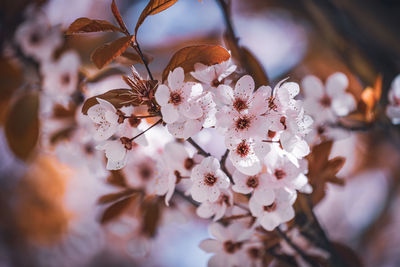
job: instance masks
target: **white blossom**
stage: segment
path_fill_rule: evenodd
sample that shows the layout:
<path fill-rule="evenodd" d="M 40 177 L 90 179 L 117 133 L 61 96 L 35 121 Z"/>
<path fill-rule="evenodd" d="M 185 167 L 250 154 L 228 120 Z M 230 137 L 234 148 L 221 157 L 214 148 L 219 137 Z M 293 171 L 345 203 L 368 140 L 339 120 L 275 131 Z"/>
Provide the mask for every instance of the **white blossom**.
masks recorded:
<path fill-rule="evenodd" d="M 112 104 L 107 101 L 100 98 L 95 98 L 99 104 L 94 105 L 88 109 L 87 113 L 89 118 L 95 123 L 94 139 L 98 141 L 106 140 L 116 133 L 118 129 L 119 124 L 118 122 L 119 116 L 116 109 Z"/>
<path fill-rule="evenodd" d="M 400 75 L 397 75 L 393 81 L 390 89 L 388 93 L 388 97 L 389 103 L 386 109 L 386 115 L 391 119 L 392 123 L 396 125 L 400 124 Z"/>

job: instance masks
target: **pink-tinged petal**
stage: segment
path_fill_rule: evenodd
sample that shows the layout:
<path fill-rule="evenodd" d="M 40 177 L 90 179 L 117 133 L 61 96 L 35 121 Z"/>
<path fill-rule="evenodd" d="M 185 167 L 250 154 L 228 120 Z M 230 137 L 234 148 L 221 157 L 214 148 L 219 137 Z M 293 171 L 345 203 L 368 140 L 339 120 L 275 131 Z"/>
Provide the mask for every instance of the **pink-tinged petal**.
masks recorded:
<path fill-rule="evenodd" d="M 179 116 L 179 114 L 176 108 L 171 104 L 166 104 L 165 106 L 161 106 L 161 112 L 163 117 L 163 121 L 167 123 L 173 123 L 178 120 Z"/>
<path fill-rule="evenodd" d="M 234 266 L 228 264 L 227 261 L 231 260 L 223 255 L 225 254 L 216 254 L 209 259 L 207 267 L 213 267 L 230 266 Z"/>
<path fill-rule="evenodd" d="M 213 221 L 217 221 L 222 218 L 225 214 L 227 207 L 228 206 L 224 203 L 223 203 L 220 205 L 216 206 L 216 210 L 215 215 L 213 219 Z"/>
<path fill-rule="evenodd" d="M 334 96 L 339 94 L 343 94 L 349 84 L 347 76 L 342 73 L 338 72 L 329 76 L 326 82 L 326 90 L 329 96 Z"/>
<path fill-rule="evenodd" d="M 176 184 L 176 176 L 174 174 L 170 174 L 168 178 L 168 188 L 167 193 L 165 197 L 165 202 L 166 206 L 169 206 L 169 202 L 174 192 Z"/>
<path fill-rule="evenodd" d="M 181 105 L 179 109 L 182 115 L 189 119 L 196 119 L 200 118 L 203 114 L 203 110 L 198 102 L 194 102 L 188 102 Z"/>
<path fill-rule="evenodd" d="M 118 170 L 126 166 L 127 161 L 127 157 L 125 157 L 121 160 L 115 161 L 108 159 L 106 167 L 107 170 Z"/>
<path fill-rule="evenodd" d="M 112 136 L 117 130 L 117 125 L 115 124 L 113 125 L 107 122 L 102 122 L 104 123 L 98 124 L 96 126 L 96 130 L 94 133 L 93 138 L 97 141 L 102 141 L 106 140 Z"/>
<path fill-rule="evenodd" d="M 216 240 L 212 239 L 205 239 L 207 240 L 203 240 L 199 245 L 200 249 L 204 250 L 205 252 L 214 253 L 218 252 L 223 249 L 222 248 L 221 243 Z"/>
<path fill-rule="evenodd" d="M 209 187 L 209 186 L 206 188 L 208 197 L 208 199 L 210 202 L 214 202 L 217 201 L 220 195 L 220 190 L 217 186 L 213 185 L 215 186 Z"/>
<path fill-rule="evenodd" d="M 227 228 L 223 227 L 221 224 L 217 223 L 212 223 L 209 227 L 209 231 L 211 235 L 215 237 L 218 241 L 225 241 L 227 237 Z"/>
<path fill-rule="evenodd" d="M 205 188 L 205 187 L 202 180 L 196 180 L 198 181 L 193 181 L 193 184 L 190 191 L 193 199 L 196 201 L 201 203 L 206 201 L 209 197 L 207 188 Z"/>
<path fill-rule="evenodd" d="M 215 158 L 211 156 L 209 156 L 202 161 L 201 165 L 206 168 L 213 172 L 217 171 L 220 167 L 220 165 L 219 161 Z"/>
<path fill-rule="evenodd" d="M 162 84 L 160 85 L 159 85 L 155 93 L 155 98 L 157 102 L 160 106 L 166 106 L 170 98 L 170 91 L 168 87 L 166 85 Z"/>
<path fill-rule="evenodd" d="M 202 122 L 199 120 L 187 120 L 184 124 L 183 134 L 182 138 L 186 139 L 195 135 L 200 132 L 200 131 L 202 127 Z"/>
<path fill-rule="evenodd" d="M 252 114 L 257 114 L 257 115 L 265 113 L 268 109 L 268 99 L 270 96 L 271 92 L 271 88 L 268 86 L 262 86 L 258 88 L 258 89 L 254 94 L 252 98 L 250 110 L 249 112 Z"/>
<path fill-rule="evenodd" d="M 236 171 L 235 171 L 232 176 L 233 179 L 235 184 L 232 186 L 232 190 L 236 192 L 244 194 L 248 194 L 252 192 L 253 190 L 254 189 L 248 186 L 247 185 L 248 176 L 241 173 L 242 172 Z"/>
<path fill-rule="evenodd" d="M 104 115 L 105 115 L 105 119 L 106 121 L 111 123 L 113 124 L 117 124 L 118 122 L 119 116 L 115 113 L 117 112 L 107 110 Z"/>
<path fill-rule="evenodd" d="M 218 179 L 218 187 L 220 188 L 227 189 L 229 187 L 230 183 L 230 181 L 226 174 L 221 170 L 219 168 L 216 172 L 216 175 Z"/>
<path fill-rule="evenodd" d="M 254 90 L 255 86 L 253 78 L 249 75 L 244 75 L 238 80 L 235 86 L 234 96 L 236 97 L 240 97 L 242 99 L 247 101 L 252 95 Z"/>
<path fill-rule="evenodd" d="M 290 205 L 286 205 L 282 207 L 281 207 L 276 210 L 277 215 L 281 220 L 282 224 L 284 222 L 287 222 L 294 218 L 295 214 L 293 207 Z"/>
<path fill-rule="evenodd" d="M 196 79 L 206 84 L 211 84 L 216 77 L 215 78 L 215 73 L 213 68 L 205 65 L 201 63 L 195 63 L 194 66 L 194 72 L 190 72 L 191 75 Z"/>
<path fill-rule="evenodd" d="M 290 98 L 293 98 L 299 94 L 300 90 L 299 85 L 297 83 L 293 82 L 286 82 L 285 84 L 284 82 L 280 89 L 281 90 L 285 89 L 288 93 Z"/>
<path fill-rule="evenodd" d="M 391 106 L 387 106 L 386 110 L 386 114 L 391 120 L 394 125 L 400 124 L 400 107 L 396 106 L 395 106 L 389 105 Z"/>
<path fill-rule="evenodd" d="M 337 116 L 345 116 L 356 109 L 356 102 L 352 94 L 347 93 L 343 93 L 340 95 L 338 95 L 333 99 L 332 104 L 332 108 Z"/>
<path fill-rule="evenodd" d="M 170 72 L 168 76 L 168 84 L 171 90 L 174 91 L 178 90 L 182 88 L 184 84 L 184 72 L 183 68 L 179 67 Z"/>
<path fill-rule="evenodd" d="M 216 97 L 218 101 L 216 102 L 219 102 L 225 105 L 232 105 L 234 99 L 233 94 L 233 89 L 229 86 L 224 84 L 220 84 L 216 90 Z"/>
<path fill-rule="evenodd" d="M 96 149 L 105 150 L 105 154 L 107 158 L 115 161 L 119 161 L 125 158 L 126 152 L 126 150 L 124 146 L 119 140 L 114 140 L 116 141 L 107 141 L 105 144 L 97 146 Z"/>
<path fill-rule="evenodd" d="M 263 206 L 259 203 L 252 197 L 251 197 L 249 201 L 249 208 L 253 216 L 258 217 L 262 215 L 264 211 Z"/>
<path fill-rule="evenodd" d="M 308 75 L 302 80 L 301 84 L 303 91 L 304 95 L 308 98 L 317 99 L 321 98 L 324 94 L 324 86 L 320 79 L 313 75 Z"/>
<path fill-rule="evenodd" d="M 204 218 L 209 218 L 215 214 L 214 205 L 207 201 L 203 203 L 196 209 L 196 213 L 199 217 Z"/>
<path fill-rule="evenodd" d="M 183 138 L 184 134 L 184 132 L 185 122 L 175 122 L 171 124 L 166 125 L 170 134 L 177 138 Z"/>
<path fill-rule="evenodd" d="M 231 63 L 230 61 L 227 61 L 220 64 L 223 70 L 224 69 L 222 73 L 219 71 L 218 71 L 220 74 L 218 78 L 219 83 L 220 82 L 234 72 L 237 68 L 237 66 L 235 65 L 231 65 Z M 227 65 L 230 65 L 227 69 L 226 67 Z"/>
<path fill-rule="evenodd" d="M 254 190 L 252 198 L 254 198 L 254 200 L 262 205 L 267 206 L 273 203 L 275 199 L 275 194 L 273 190 L 273 189 L 263 187 L 259 187 Z"/>
<path fill-rule="evenodd" d="M 270 213 L 266 213 L 261 217 L 259 221 L 263 228 L 268 231 L 272 231 L 273 230 L 282 223 L 282 220 L 274 213 L 276 212 L 272 212 Z"/>
<path fill-rule="evenodd" d="M 105 110 L 110 111 L 114 113 L 116 112 L 116 108 L 109 102 L 100 98 L 96 98 L 97 101 Z"/>
<path fill-rule="evenodd" d="M 171 165 L 176 166 L 175 168 L 182 165 L 185 159 L 189 158 L 189 155 L 183 144 L 175 142 L 170 142 L 166 144 L 164 148 L 164 152 L 163 156 L 164 156 L 167 163 Z"/>
<path fill-rule="evenodd" d="M 104 108 L 99 104 L 97 104 L 89 108 L 87 113 L 90 119 L 95 123 L 100 123 L 104 121 L 105 119 L 105 115 L 104 117 L 105 112 Z"/>
<path fill-rule="evenodd" d="M 203 91 L 203 88 L 201 84 L 199 83 L 189 83 L 189 82 L 186 84 L 190 85 L 191 89 L 190 93 L 190 97 L 193 98 L 201 95 Z M 186 85 L 185 85 L 183 90 L 185 90 Z"/>
<path fill-rule="evenodd" d="M 308 183 L 308 179 L 307 178 L 304 174 L 301 174 L 296 177 L 296 178 L 291 181 L 291 184 L 294 186 L 292 187 L 298 190 L 302 188 Z"/>

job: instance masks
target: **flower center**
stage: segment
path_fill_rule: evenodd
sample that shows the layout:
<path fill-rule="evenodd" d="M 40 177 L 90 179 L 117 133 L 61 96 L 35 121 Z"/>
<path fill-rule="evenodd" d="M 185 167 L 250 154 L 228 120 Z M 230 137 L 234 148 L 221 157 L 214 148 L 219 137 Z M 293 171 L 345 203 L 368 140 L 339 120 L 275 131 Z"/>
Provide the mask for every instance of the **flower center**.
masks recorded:
<path fill-rule="evenodd" d="M 182 98 L 180 93 L 178 92 L 171 92 L 170 95 L 170 103 L 171 103 L 176 106 L 177 105 L 178 105 L 182 102 Z"/>
<path fill-rule="evenodd" d="M 255 247 L 251 247 L 253 248 L 250 248 L 247 250 L 249 257 L 253 259 L 257 259 L 260 258 L 260 250 L 257 248 Z"/>
<path fill-rule="evenodd" d="M 236 120 L 236 129 L 241 130 L 245 130 L 243 129 L 249 128 L 251 122 L 249 117 L 245 116 L 243 116 Z"/>
<path fill-rule="evenodd" d="M 317 128 L 317 132 L 320 136 L 321 135 L 325 133 L 325 128 L 322 126 L 318 126 Z"/>
<path fill-rule="evenodd" d="M 257 187 L 259 183 L 258 178 L 257 176 L 253 176 L 249 177 L 246 183 L 247 186 L 251 188 L 255 188 Z"/>
<path fill-rule="evenodd" d="M 328 95 L 324 95 L 320 100 L 320 104 L 324 107 L 327 108 L 331 106 L 331 99 Z"/>
<path fill-rule="evenodd" d="M 219 199 L 218 203 L 220 203 L 222 205 L 224 203 L 228 206 L 230 206 L 229 200 L 229 196 L 222 194 Z"/>
<path fill-rule="evenodd" d="M 235 243 L 229 240 L 230 241 L 225 241 L 223 244 L 223 246 L 226 252 L 232 254 L 234 253 L 241 248 L 242 244 L 243 243 L 237 242 L 239 243 Z"/>
<path fill-rule="evenodd" d="M 140 167 L 139 174 L 142 179 L 142 180 L 146 181 L 150 179 L 152 175 L 153 171 L 152 170 L 149 166 L 143 165 Z"/>
<path fill-rule="evenodd" d="M 283 170 L 279 169 L 275 170 L 274 174 L 277 179 L 279 180 L 285 177 L 286 175 L 286 174 Z"/>
<path fill-rule="evenodd" d="M 206 185 L 211 186 L 212 186 L 216 183 L 217 179 L 212 173 L 207 173 L 204 177 L 204 181 Z"/>
<path fill-rule="evenodd" d="M 41 37 L 39 33 L 35 32 L 31 34 L 29 40 L 32 45 L 36 45 L 36 44 L 40 43 L 41 39 Z"/>
<path fill-rule="evenodd" d="M 187 170 L 191 170 L 193 168 L 194 164 L 194 160 L 191 158 L 186 158 L 184 162 L 184 168 Z"/>
<path fill-rule="evenodd" d="M 217 78 L 215 79 L 211 82 L 211 84 L 213 87 L 217 87 L 221 84 L 218 80 Z"/>
<path fill-rule="evenodd" d="M 61 84 L 65 86 L 69 85 L 69 84 L 71 80 L 71 78 L 69 74 L 67 73 L 63 74 L 60 78 L 61 80 Z"/>
<path fill-rule="evenodd" d="M 264 206 L 264 211 L 268 212 L 272 212 L 276 210 L 276 204 L 274 201 L 273 203 L 267 206 Z"/>
<path fill-rule="evenodd" d="M 133 147 L 133 143 L 131 139 L 127 137 L 121 137 L 120 140 L 124 146 L 126 150 L 131 150 Z"/>
<path fill-rule="evenodd" d="M 248 143 L 247 145 L 244 139 L 241 143 L 239 143 L 236 149 L 237 154 L 241 157 L 246 157 L 248 154 L 250 150 L 249 145 L 248 147 Z"/>
<path fill-rule="evenodd" d="M 233 104 L 233 107 L 239 112 L 243 110 L 248 108 L 247 103 L 243 100 L 239 98 L 237 98 Z"/>
<path fill-rule="evenodd" d="M 280 119 L 280 122 L 283 126 L 285 131 L 287 128 L 286 121 L 286 117 L 282 116 Z"/>

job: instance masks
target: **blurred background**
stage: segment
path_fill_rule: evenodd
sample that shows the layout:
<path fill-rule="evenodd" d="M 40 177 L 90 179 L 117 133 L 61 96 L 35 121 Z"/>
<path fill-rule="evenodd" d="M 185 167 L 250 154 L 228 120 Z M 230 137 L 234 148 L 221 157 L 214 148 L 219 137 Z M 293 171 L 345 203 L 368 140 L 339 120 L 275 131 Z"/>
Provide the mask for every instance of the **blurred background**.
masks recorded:
<path fill-rule="evenodd" d="M 122 86 L 121 73 L 130 74 L 129 66 L 117 67 L 118 71 L 101 80 L 96 77 L 98 71 L 90 61 L 90 54 L 98 46 L 117 37 L 115 33 L 98 33 L 82 36 L 64 36 L 64 32 L 76 18 L 85 17 L 113 21 L 109 0 L 2 0 L 0 4 L 0 48 L 2 52 L 0 66 L 0 266 L 205 266 L 210 255 L 198 249 L 199 242 L 209 236 L 207 229 L 208 221 L 198 218 L 190 205 L 181 204 L 164 213 L 162 225 L 153 240 L 143 240 L 133 234 L 135 222 L 123 217 L 118 223 L 104 226 L 99 223 L 99 214 L 105 208 L 97 203 L 99 197 L 116 190 L 107 181 L 109 174 L 105 169 L 104 159 L 96 155 L 89 157 L 73 144 L 90 144 L 86 137 L 75 143 L 75 133 L 61 142 L 55 141 L 54 132 L 70 124 L 71 118 L 81 126 L 76 113 L 66 115 L 67 109 L 50 115 L 45 107 L 49 100 L 35 96 L 44 89 L 40 87 L 56 69 L 41 69 L 42 58 L 51 47 L 58 47 L 50 57 L 58 58 L 68 50 L 78 54 L 80 69 L 94 77 L 84 88 L 85 98 Z M 350 91 L 358 100 L 363 89 L 373 85 L 379 73 L 383 76 L 381 105 L 387 104 L 387 93 L 394 78 L 400 71 L 400 2 L 395 0 L 232 0 L 232 22 L 241 45 L 247 47 L 259 61 L 273 84 L 286 77 L 298 83 L 306 74 L 313 74 L 324 80 L 334 72 L 341 71 L 350 79 Z M 400 266 L 400 205 L 399 128 L 393 134 L 382 128 L 373 128 L 367 131 L 353 131 L 334 143 L 331 156 L 344 156 L 347 162 L 338 175 L 346 181 L 344 186 L 328 185 L 326 197 L 315 208 L 318 218 L 331 239 L 348 245 L 358 254 L 366 266 Z M 213 0 L 181 0 L 166 11 L 146 19 L 137 34 L 142 50 L 152 58 L 150 69 L 158 78 L 174 52 L 190 44 L 224 44 L 223 36 L 226 26 L 220 6 Z M 148 1 L 119 0 L 117 4 L 129 29 L 134 29 L 137 20 Z M 47 32 L 46 43 L 38 53 L 40 57 L 32 56 L 29 41 L 34 42 L 36 37 L 31 32 Z M 212 153 L 218 156 L 224 152 L 218 148 L 218 140 L 212 139 L 206 132 L 196 138 Z M 166 132 L 149 133 L 149 139 L 165 138 Z M 144 75 L 143 65 L 138 64 L 136 69 Z"/>

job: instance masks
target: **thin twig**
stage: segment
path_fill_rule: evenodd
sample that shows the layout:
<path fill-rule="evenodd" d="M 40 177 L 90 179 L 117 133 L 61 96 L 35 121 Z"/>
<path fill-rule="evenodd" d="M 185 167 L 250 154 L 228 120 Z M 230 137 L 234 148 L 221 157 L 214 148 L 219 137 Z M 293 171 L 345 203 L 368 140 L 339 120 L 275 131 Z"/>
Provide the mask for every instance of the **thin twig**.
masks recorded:
<path fill-rule="evenodd" d="M 285 232 L 283 232 L 278 226 L 275 231 L 287 242 L 289 246 L 295 250 L 306 262 L 312 266 L 317 266 L 316 262 L 312 259 L 299 247 L 287 236 Z"/>
<path fill-rule="evenodd" d="M 133 46 L 133 43 L 132 45 L 133 49 L 134 47 L 135 49 L 140 57 L 141 57 L 141 59 L 146 69 L 151 80 L 154 81 L 154 79 L 148 65 L 148 63 L 143 54 L 140 48 L 138 41 L 136 39 L 136 46 Z"/>
<path fill-rule="evenodd" d="M 175 193 L 185 200 L 189 202 L 191 204 L 196 207 L 199 207 L 200 205 L 201 204 L 195 201 L 190 197 L 186 195 L 181 191 L 177 189 L 175 189 Z"/>
<path fill-rule="evenodd" d="M 227 149 L 221 158 L 220 162 L 221 168 L 226 174 L 230 180 L 230 181 L 233 185 L 234 183 L 232 176 L 228 170 L 227 171 L 226 164 L 226 160 L 229 153 L 229 150 Z"/>
<path fill-rule="evenodd" d="M 202 155 L 206 157 L 211 156 L 211 154 L 207 152 L 202 148 L 190 137 L 186 140 L 186 141 L 190 143 L 193 147 L 195 147 L 198 153 L 198 154 Z"/>
<path fill-rule="evenodd" d="M 155 126 L 162 122 L 162 119 L 159 119 L 158 121 L 142 132 L 135 136 L 130 139 L 130 141 L 132 141 L 137 138 L 139 137 L 148 131 Z"/>

